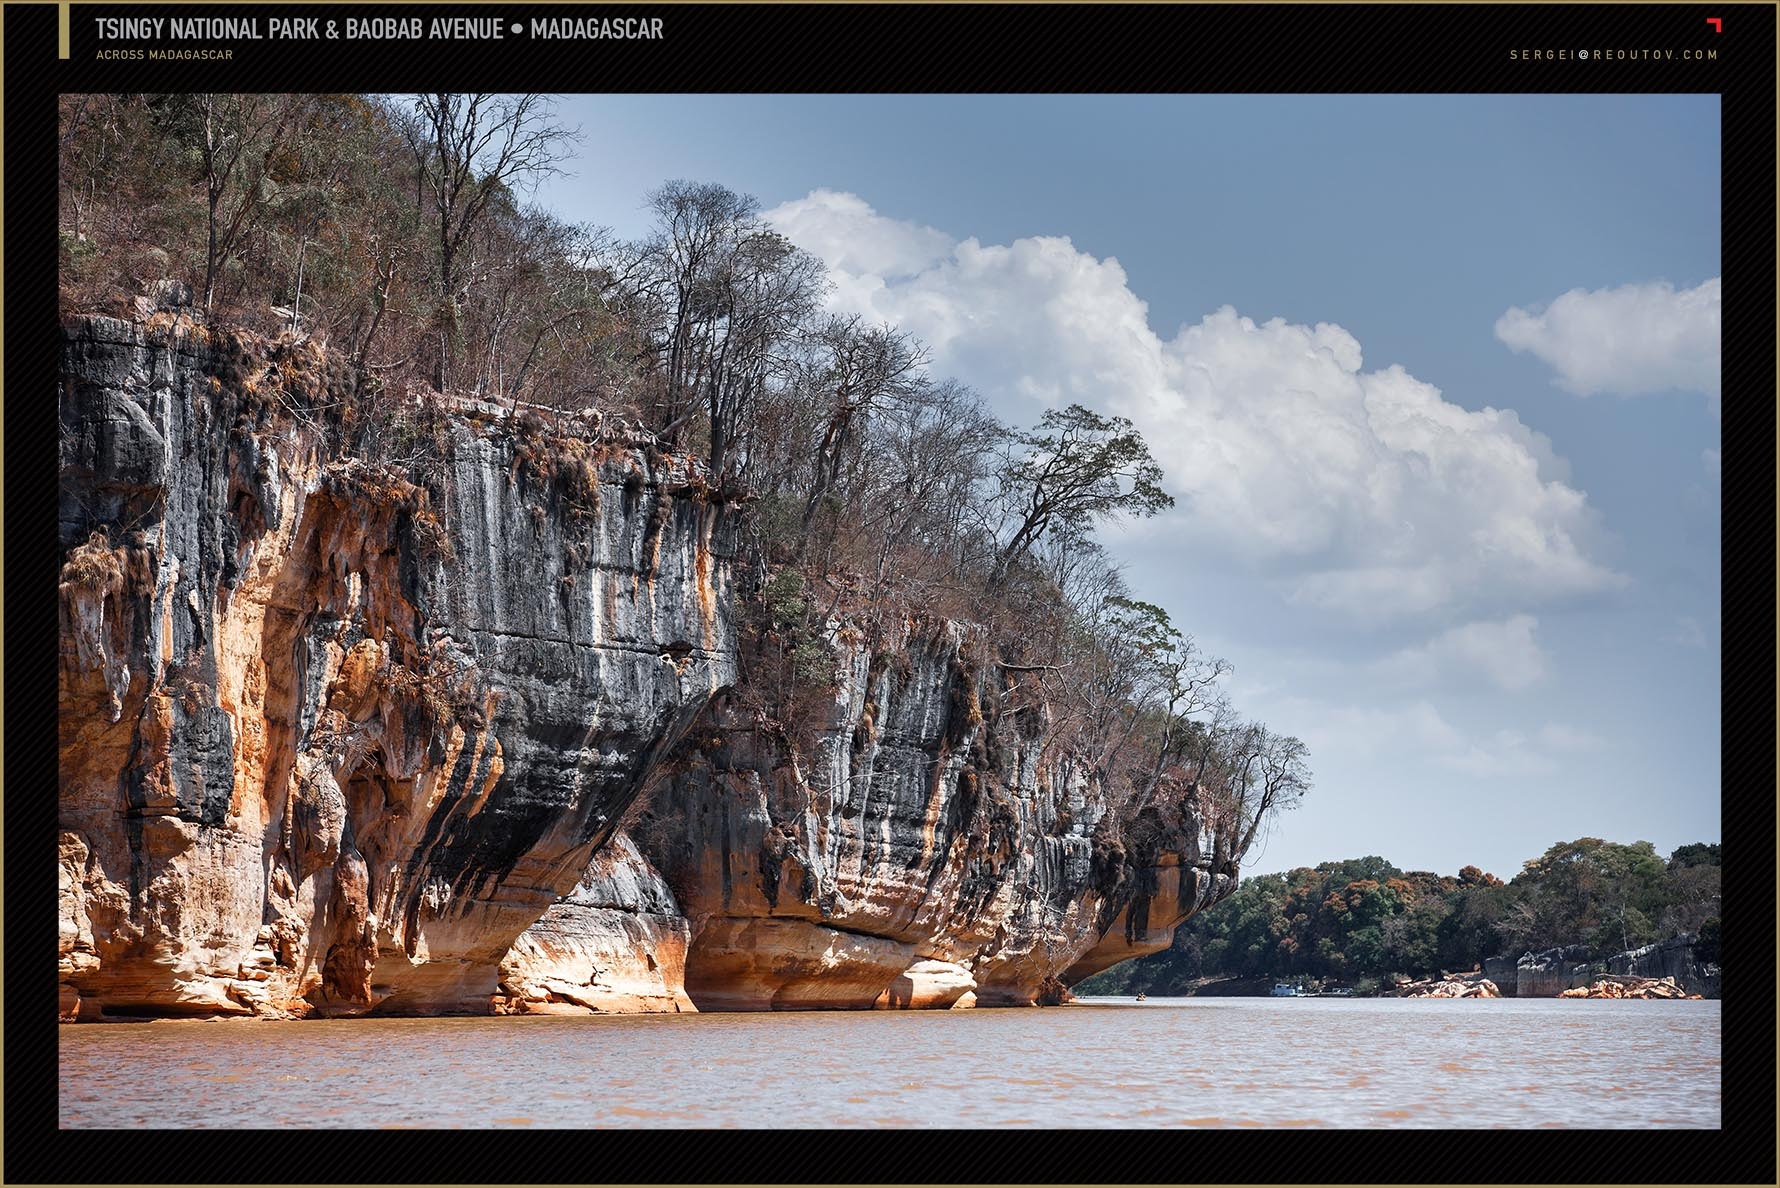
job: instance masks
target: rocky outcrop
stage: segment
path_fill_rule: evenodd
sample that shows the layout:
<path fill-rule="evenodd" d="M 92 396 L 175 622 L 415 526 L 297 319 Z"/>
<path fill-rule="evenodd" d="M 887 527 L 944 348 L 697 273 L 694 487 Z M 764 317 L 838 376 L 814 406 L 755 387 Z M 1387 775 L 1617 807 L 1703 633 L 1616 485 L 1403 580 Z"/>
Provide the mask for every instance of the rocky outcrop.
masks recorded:
<path fill-rule="evenodd" d="M 1398 986 L 1385 996 L 1413 998 L 1499 998 L 1503 996 L 1495 982 L 1487 978 L 1478 976 L 1457 976 L 1435 979 L 1429 979 Z"/>
<path fill-rule="evenodd" d="M 1572 988 L 1562 992 L 1556 997 L 1565 998 L 1614 999 L 1690 999 L 1697 1000 L 1703 997 L 1697 993 L 1689 993 L 1670 977 L 1658 979 L 1623 976 L 1610 976 L 1593 981 L 1591 985 Z"/>
<path fill-rule="evenodd" d="M 81 318 L 65 327 L 62 362 L 60 659 L 61 999 L 64 1016 L 487 1011 L 499 964 L 516 938 L 576 885 L 626 805 L 714 693 L 733 680 L 730 511 L 705 498 L 694 466 L 614 437 L 561 459 L 502 423 L 455 415 L 434 426 L 438 474 L 422 488 L 388 465 L 341 459 L 332 444 L 339 375 L 311 344 L 250 342 L 162 312 L 145 323 Z"/>
<path fill-rule="evenodd" d="M 801 736 L 781 728 L 740 690 L 718 697 L 692 739 L 698 758 L 670 776 L 654 797 L 638 838 L 695 925 L 687 960 L 687 992 L 702 1009 L 792 1009 L 946 1005 L 946 995 L 921 991 L 941 964 L 966 972 L 977 1005 L 1030 1005 L 1047 978 L 1077 979 L 1126 957 L 1166 947 L 1176 924 L 1231 889 L 1232 872 L 1214 873 L 1199 846 L 1198 820 L 1152 812 L 1128 823 L 1115 855 L 1096 839 L 1113 808 L 1082 765 L 1047 744 L 1048 709 L 999 668 L 972 628 L 956 623 L 908 623 L 878 639 L 835 621 L 826 634 L 838 677 L 825 702 L 810 709 Z"/>
<path fill-rule="evenodd" d="M 963 967 L 949 962 L 928 960 L 916 962 L 895 979 L 874 1005 L 890 1009 L 947 1009 L 975 1005 L 975 978 Z"/>
<path fill-rule="evenodd" d="M 497 1014 L 527 1014 L 690 1012 L 696 1009 L 683 988 L 689 929 L 668 888 L 626 835 L 620 832 L 597 854 L 575 889 L 522 934 L 500 964 L 500 987 L 493 1003 Z"/>
<path fill-rule="evenodd" d="M 1484 964 L 1487 974 L 1499 980 L 1502 972 L 1512 968 L 1514 980 L 1502 982 L 1504 989 L 1512 986 L 1511 997 L 1625 997 L 1617 991 L 1594 993 L 1596 963 L 1590 961 L 1591 951 L 1587 945 L 1575 945 L 1536 953 L 1528 952 L 1512 963 L 1510 958 L 1492 958 Z M 1666 978 L 1689 994 L 1717 998 L 1720 992 L 1719 966 L 1698 962 L 1695 954 L 1696 936 L 1686 933 L 1649 946 L 1612 955 L 1605 960 L 1608 972 L 1616 977 L 1657 981 Z"/>
<path fill-rule="evenodd" d="M 1518 993 L 1518 960 L 1510 955 L 1486 958 L 1483 964 L 1484 975 L 1497 985 L 1503 997 L 1516 997 Z"/>
<path fill-rule="evenodd" d="M 1528 952 L 1519 958 L 1516 968 L 1516 997 L 1523 998 L 1555 997 L 1565 990 L 1588 985 L 1592 968 L 1589 948 L 1583 944 L 1537 952 Z"/>
<path fill-rule="evenodd" d="M 1685 933 L 1654 944 L 1616 954 L 1607 959 L 1608 970 L 1611 974 L 1657 980 L 1666 979 L 1684 988 L 1688 993 L 1711 998 L 1720 997 L 1720 968 L 1716 964 L 1699 962 L 1696 953 L 1697 935 Z"/>
<path fill-rule="evenodd" d="M 550 423 L 462 399 L 439 408 L 387 394 L 373 414 L 341 395 L 351 378 L 311 343 L 240 338 L 162 310 L 143 320 L 73 319 L 62 341 L 59 970 L 62 1016 L 544 1012 L 1029 1005 L 1110 964 L 1167 946 L 1176 924 L 1234 889 L 1235 861 L 1211 856 L 1190 795 L 1143 807 L 1114 797 L 1056 738 L 1051 707 L 998 661 L 977 627 L 945 620 L 867 626 L 837 613 L 819 640 L 834 670 L 790 712 L 762 696 L 772 649 L 743 625 L 731 579 L 740 513 L 707 489 L 696 463 L 590 419 Z M 379 449 L 362 448 L 366 416 L 381 418 Z"/>

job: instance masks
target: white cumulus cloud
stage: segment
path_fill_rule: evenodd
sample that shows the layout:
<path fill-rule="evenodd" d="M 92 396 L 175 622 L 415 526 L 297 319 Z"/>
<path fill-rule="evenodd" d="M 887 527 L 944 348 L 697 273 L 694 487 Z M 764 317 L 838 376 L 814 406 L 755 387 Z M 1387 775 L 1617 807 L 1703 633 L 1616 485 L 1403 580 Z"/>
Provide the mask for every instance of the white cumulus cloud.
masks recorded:
<path fill-rule="evenodd" d="M 1721 387 L 1721 281 L 1715 276 L 1695 288 L 1678 290 L 1665 281 L 1630 284 L 1592 291 L 1577 289 L 1566 292 L 1541 309 L 1510 308 L 1495 322 L 1495 336 L 1516 352 L 1529 352 L 1557 370 L 1557 386 L 1581 396 L 1604 393 L 1635 395 L 1675 390 L 1707 393 L 1716 409 Z"/>
<path fill-rule="evenodd" d="M 857 195 L 820 189 L 804 199 L 782 205 L 767 215 L 776 228 L 799 246 L 823 259 L 832 270 L 848 275 L 898 278 L 912 275 L 948 256 L 954 243 L 949 235 L 935 229 L 881 216 Z"/>
<path fill-rule="evenodd" d="M 1216 551 L 1274 579 L 1292 599 L 1371 617 L 1600 591 L 1624 580 L 1593 555 L 1597 517 L 1546 440 L 1505 409 L 1467 411 L 1398 366 L 1366 372 L 1360 343 L 1339 325 L 1252 321 L 1227 306 L 1163 339 L 1149 327 L 1147 305 L 1133 293 L 1116 258 L 1096 259 L 1064 237 L 1032 237 L 992 246 L 884 217 L 855 195 L 818 191 L 766 214 L 784 233 L 825 260 L 835 281 L 834 306 L 906 328 L 931 346 L 936 371 L 969 381 L 1009 418 L 1028 425 L 1045 408 L 1075 402 L 1131 417 L 1149 442 L 1182 506 L 1152 527 L 1175 548 Z"/>
<path fill-rule="evenodd" d="M 1519 690 L 1541 680 L 1547 672 L 1548 658 L 1536 639 L 1537 618 L 1522 613 L 1501 621 L 1477 621 L 1446 630 L 1423 646 L 1401 650 L 1382 663 L 1386 673 L 1414 683 L 1431 683 L 1443 676 L 1472 677 L 1480 674 L 1504 690 Z"/>

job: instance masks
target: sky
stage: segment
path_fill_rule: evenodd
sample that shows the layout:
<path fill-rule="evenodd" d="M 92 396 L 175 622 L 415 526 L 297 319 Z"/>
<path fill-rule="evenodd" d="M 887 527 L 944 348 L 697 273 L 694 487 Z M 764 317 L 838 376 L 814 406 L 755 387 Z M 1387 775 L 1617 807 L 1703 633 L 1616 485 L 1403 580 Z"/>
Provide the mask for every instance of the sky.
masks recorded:
<path fill-rule="evenodd" d="M 673 177 L 716 182 L 755 196 L 773 225 L 828 264 L 834 308 L 896 323 L 930 345 L 934 374 L 968 381 L 1009 424 L 1032 426 L 1045 409 L 1074 402 L 1133 419 L 1164 468 L 1175 510 L 1104 535 L 1138 597 L 1163 605 L 1203 649 L 1234 664 L 1228 687 L 1236 708 L 1308 743 L 1315 787 L 1246 859 L 1249 874 L 1366 855 L 1445 874 L 1472 863 L 1506 878 L 1553 843 L 1587 835 L 1673 847 L 1720 838 L 1719 99 L 1707 96 L 569 96 L 559 110 L 584 133 L 580 157 L 535 196 L 562 216 L 641 236 L 646 191 Z"/>

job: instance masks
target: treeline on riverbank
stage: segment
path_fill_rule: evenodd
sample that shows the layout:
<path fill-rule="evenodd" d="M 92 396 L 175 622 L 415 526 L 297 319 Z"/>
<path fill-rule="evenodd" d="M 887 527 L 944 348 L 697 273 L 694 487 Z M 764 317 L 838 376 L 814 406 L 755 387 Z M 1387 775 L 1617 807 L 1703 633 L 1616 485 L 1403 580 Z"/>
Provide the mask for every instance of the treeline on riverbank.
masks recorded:
<path fill-rule="evenodd" d="M 1623 844 L 1586 838 L 1555 844 L 1508 882 L 1468 865 L 1455 876 L 1402 870 L 1375 856 L 1247 878 L 1229 899 L 1180 926 L 1171 949 L 1109 969 L 1075 987 L 1080 994 L 1182 994 L 1211 977 L 1330 981 L 1369 994 L 1396 975 L 1421 978 L 1447 970 L 1476 970 L 1487 958 L 1582 944 L 1598 959 L 1685 933 L 1697 934 L 1696 959 L 1719 963 L 1720 844 L 1681 845 L 1665 860 L 1648 841 Z"/>

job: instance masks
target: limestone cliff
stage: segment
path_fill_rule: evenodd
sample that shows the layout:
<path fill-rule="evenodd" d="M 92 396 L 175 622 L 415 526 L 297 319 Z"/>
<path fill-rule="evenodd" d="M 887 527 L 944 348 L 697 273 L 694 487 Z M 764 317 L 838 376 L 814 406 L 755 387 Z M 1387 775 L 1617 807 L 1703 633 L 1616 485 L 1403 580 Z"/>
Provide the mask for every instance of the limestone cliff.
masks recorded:
<path fill-rule="evenodd" d="M 500 961 L 518 936 L 575 886 L 625 804 L 733 670 L 730 600 L 731 512 L 703 498 L 694 467 L 618 437 L 596 440 L 597 452 L 538 466 L 528 443 L 471 409 L 444 422 L 438 491 L 417 487 L 388 466 L 340 457 L 330 443 L 331 378 L 325 357 L 308 345 L 249 343 L 162 312 L 144 324 L 91 317 L 66 326 L 62 350 L 60 756 L 61 972 L 63 1015 L 352 1013 L 372 1010 L 487 1012 Z"/>
<path fill-rule="evenodd" d="M 1048 707 L 1003 672 L 973 629 L 945 623 L 913 624 L 872 643 L 847 625 L 832 623 L 826 639 L 837 663 L 832 695 L 801 732 L 785 730 L 750 705 L 746 686 L 721 694 L 690 737 L 699 758 L 671 768 L 639 833 L 695 927 L 685 969 L 688 995 L 703 1008 L 764 1009 L 947 1005 L 969 992 L 977 1005 L 1030 1004 L 1046 977 L 1079 978 L 1127 957 L 1166 946 L 1181 919 L 1228 891 L 1230 875 L 1214 876 L 1200 858 L 1196 820 L 1154 831 L 1146 853 L 1097 862 L 1095 837 L 1113 807 L 1083 765 L 1051 743 Z"/>
<path fill-rule="evenodd" d="M 145 321 L 79 318 L 64 328 L 61 409 L 60 971 L 63 1018 L 183 1013 L 208 1015 L 927 1007 L 1032 1003 L 1046 979 L 1076 979 L 1169 942 L 1175 924 L 1232 889 L 1236 869 L 1201 852 L 1201 823 L 1188 808 L 1120 804 L 1054 737 L 1046 700 L 1002 667 L 976 627 L 938 619 L 870 629 L 836 615 L 820 640 L 834 674 L 789 724 L 749 684 L 764 652 L 738 607 L 737 510 L 705 489 L 697 464 L 590 420 L 544 425 L 463 400 L 423 425 L 431 472 L 418 484 L 405 458 L 343 448 L 339 368 L 309 343 L 247 341 L 163 311 Z"/>
<path fill-rule="evenodd" d="M 1717 999 L 1721 993 L 1721 970 L 1717 964 L 1700 960 L 1697 952 L 1698 934 L 1684 933 L 1660 942 L 1615 954 L 1607 958 L 1608 971 L 1613 975 L 1639 977 L 1655 980 L 1670 979 L 1689 993 Z"/>

